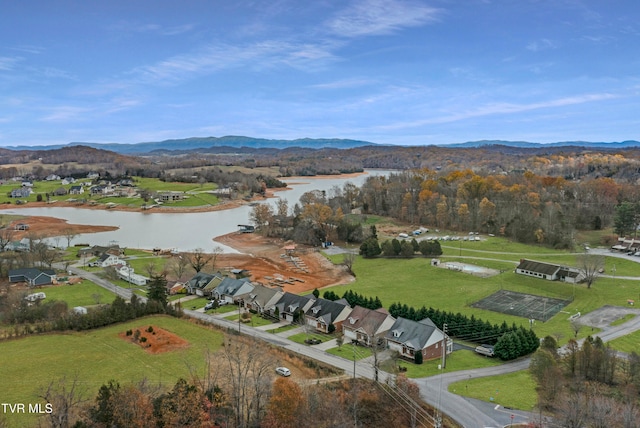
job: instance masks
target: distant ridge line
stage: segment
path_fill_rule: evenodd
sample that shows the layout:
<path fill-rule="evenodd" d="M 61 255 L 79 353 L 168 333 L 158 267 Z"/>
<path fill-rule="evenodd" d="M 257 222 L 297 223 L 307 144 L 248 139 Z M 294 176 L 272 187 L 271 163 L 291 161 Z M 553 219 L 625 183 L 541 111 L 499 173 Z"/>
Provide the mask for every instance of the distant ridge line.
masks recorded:
<path fill-rule="evenodd" d="M 182 152 L 223 147 L 234 148 L 249 148 L 258 149 L 262 148 L 281 149 L 296 147 L 311 149 L 321 149 L 325 148 L 346 149 L 369 146 L 378 147 L 389 147 L 394 145 L 379 144 L 361 140 L 330 138 L 303 138 L 290 140 L 282 139 L 269 139 L 240 136 L 233 136 L 211 137 L 195 137 L 180 139 L 170 139 L 158 142 L 122 143 L 107 143 L 73 142 L 67 144 L 36 146 L 12 146 L 3 148 L 10 150 L 51 150 L 82 145 L 93 148 L 112 151 L 121 154 L 141 154 L 157 152 L 169 153 L 178 151 Z M 572 147 L 615 150 L 640 147 L 640 142 L 635 140 L 628 140 L 620 142 L 599 142 L 571 141 L 548 143 L 539 143 L 523 141 L 491 140 L 480 140 L 461 143 L 432 145 L 437 147 L 448 148 L 478 148 L 494 146 L 502 146 L 518 148 Z M 399 145 L 396 147 L 411 147 L 428 146 L 417 144 L 415 145 Z"/>

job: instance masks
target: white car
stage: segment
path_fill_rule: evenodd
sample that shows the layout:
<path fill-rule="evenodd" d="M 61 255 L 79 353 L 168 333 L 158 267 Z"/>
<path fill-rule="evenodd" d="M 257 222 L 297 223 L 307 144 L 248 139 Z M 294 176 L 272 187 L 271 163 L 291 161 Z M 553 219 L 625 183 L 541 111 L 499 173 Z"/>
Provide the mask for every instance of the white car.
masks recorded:
<path fill-rule="evenodd" d="M 285 367 L 277 367 L 275 370 L 277 374 L 287 377 L 291 375 L 291 373 L 289 369 Z"/>

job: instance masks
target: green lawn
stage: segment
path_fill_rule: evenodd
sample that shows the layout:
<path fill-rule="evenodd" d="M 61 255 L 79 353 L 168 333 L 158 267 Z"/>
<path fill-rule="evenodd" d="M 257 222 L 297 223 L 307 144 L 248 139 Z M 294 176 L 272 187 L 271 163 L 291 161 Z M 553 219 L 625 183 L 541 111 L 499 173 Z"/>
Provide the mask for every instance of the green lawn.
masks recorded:
<path fill-rule="evenodd" d="M 536 405 L 537 401 L 536 385 L 528 370 L 508 374 L 485 378 L 480 378 L 467 380 L 454 383 L 449 386 L 449 391 L 454 393 L 460 395 L 485 401 L 490 401 L 503 406 L 528 411 L 532 411 Z"/>
<path fill-rule="evenodd" d="M 574 284 L 547 281 L 515 274 L 513 268 L 521 256 L 517 254 L 500 254 L 495 256 L 499 260 L 465 260 L 465 262 L 494 268 L 512 266 L 501 274 L 488 278 L 479 278 L 468 274 L 430 266 L 430 258 L 417 257 L 412 259 L 365 259 L 358 256 L 353 267 L 357 277 L 354 283 L 328 288 L 341 296 L 348 288 L 369 297 L 379 297 L 386 308 L 393 302 L 405 303 L 418 309 L 422 306 L 432 307 L 476 317 L 499 325 L 504 321 L 528 327 L 528 319 L 512 316 L 470 307 L 471 304 L 501 289 L 569 300 L 575 297 L 574 301 L 564 308 L 565 313 L 561 312 L 547 322 L 536 322 L 534 329 L 539 337 L 554 335 L 560 337 L 560 342 L 565 343 L 573 334 L 568 316 L 579 311 L 584 314 L 606 305 L 626 305 L 627 299 L 636 299 L 640 290 L 639 282 L 614 278 L 599 278 L 590 290 L 583 284 Z M 640 274 L 640 264 L 615 258 L 618 271 L 624 269 L 636 275 Z M 555 252 L 556 256 L 546 260 L 561 260 L 576 257 L 562 252 Z M 525 251 L 529 247 L 518 244 L 508 244 L 513 251 Z M 593 333 L 588 329 L 581 329 L 578 339 Z M 551 250 L 533 247 L 531 252 L 539 251 L 541 255 Z M 342 262 L 342 255 L 329 257 L 335 262 Z M 494 254 L 484 253 L 483 257 L 494 258 Z M 608 257 L 607 263 L 612 264 L 612 258 Z"/>
<path fill-rule="evenodd" d="M 187 321 L 165 316 L 154 316 L 87 332 L 71 332 L 63 334 L 48 334 L 0 342 L 0 377 L 2 384 L 0 391 L 0 402 L 18 403 L 41 402 L 37 395 L 49 384 L 66 378 L 69 382 L 76 377 L 80 382 L 80 389 L 86 398 L 95 398 L 100 386 L 112 379 L 125 385 L 145 379 L 152 385 L 162 384 L 166 388 L 171 387 L 180 376 L 189 379 L 193 369 L 198 376 L 204 376 L 206 352 L 219 350 L 223 340 L 222 333 Z M 144 328 L 152 324 L 161 327 L 178 335 L 191 344 L 187 349 L 151 355 L 137 345 L 122 339 L 117 335 L 129 329 Z M 9 420 L 9 426 L 24 426 L 36 423 L 35 417 L 21 415 Z"/>
<path fill-rule="evenodd" d="M 133 177 L 135 186 L 141 189 L 147 189 L 158 192 L 168 191 L 191 192 L 198 192 L 217 189 L 219 187 L 214 183 L 206 183 L 202 184 L 196 183 L 172 182 L 165 182 L 158 179 L 152 178 Z"/>
<path fill-rule="evenodd" d="M 286 325 L 278 327 L 273 329 L 267 330 L 267 332 L 275 334 L 285 332 L 296 328 L 300 326 L 292 324 L 291 324 L 287 325 Z"/>
<path fill-rule="evenodd" d="M 495 366 L 501 364 L 499 359 L 485 357 L 469 350 L 458 350 L 447 356 L 446 366 L 443 372 L 452 372 L 469 369 Z M 403 360 L 399 360 L 398 365 L 407 369 L 405 374 L 410 378 L 417 378 L 434 376 L 440 374 L 441 359 L 437 358 L 428 361 L 424 361 L 420 366 Z M 383 367 L 383 369 L 390 370 L 394 370 L 394 367 Z"/>
<path fill-rule="evenodd" d="M 46 294 L 48 300 L 59 300 L 67 302 L 68 307 L 72 308 L 76 306 L 89 306 L 98 304 L 111 303 L 115 297 L 115 294 L 85 279 L 81 283 L 74 285 L 63 285 L 47 287 L 41 290 Z"/>
<path fill-rule="evenodd" d="M 640 331 L 637 331 L 631 334 L 611 341 L 606 344 L 610 345 L 614 349 L 624 352 L 630 353 L 635 352 L 640 354 Z"/>
<path fill-rule="evenodd" d="M 265 319 L 260 316 L 256 314 L 252 314 L 251 319 L 251 321 L 247 323 L 242 323 L 242 325 L 244 325 L 254 327 L 269 325 L 273 324 L 274 323 L 270 320 Z M 237 321 L 239 317 L 239 314 L 235 314 L 235 315 L 227 317 L 225 317 L 226 319 L 233 320 Z M 214 311 L 207 311 L 207 313 L 212 312 Z"/>
<path fill-rule="evenodd" d="M 372 351 L 370 348 L 366 347 L 343 344 L 341 347 L 337 347 L 331 348 L 326 351 L 327 353 L 341 357 L 352 361 L 354 360 L 360 360 L 372 356 Z"/>
<path fill-rule="evenodd" d="M 318 339 L 324 342 L 333 339 L 334 337 L 330 335 L 326 335 L 321 333 L 313 332 L 305 333 L 307 332 L 301 332 L 303 333 L 298 333 L 288 337 L 288 339 L 293 341 L 297 343 L 307 345 L 303 342 L 307 339 Z"/>

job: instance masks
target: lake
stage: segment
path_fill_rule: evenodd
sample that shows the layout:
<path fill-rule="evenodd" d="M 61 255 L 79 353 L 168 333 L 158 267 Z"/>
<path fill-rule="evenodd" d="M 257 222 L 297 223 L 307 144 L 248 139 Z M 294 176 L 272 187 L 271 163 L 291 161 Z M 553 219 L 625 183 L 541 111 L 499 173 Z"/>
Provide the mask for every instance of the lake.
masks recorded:
<path fill-rule="evenodd" d="M 210 253 L 217 245 L 226 253 L 238 253 L 233 248 L 214 242 L 213 238 L 239 230 L 237 224 L 250 224 L 249 218 L 252 207 L 247 204 L 233 209 L 198 213 L 174 213 L 146 211 L 142 212 L 131 212 L 108 210 L 96 210 L 68 207 L 44 207 L 1 210 L 2 213 L 32 216 L 46 216 L 64 219 L 73 224 L 100 225 L 115 226 L 120 229 L 112 231 L 78 235 L 72 241 L 72 245 L 78 243 L 87 243 L 93 245 L 105 245 L 116 243 L 126 248 L 154 249 L 152 248 L 173 249 L 180 251 L 191 251 L 198 248 Z M 299 177 L 283 179 L 292 189 L 275 193 L 276 197 L 284 198 L 289 202 L 290 209 L 298 202 L 301 195 L 310 190 L 324 190 L 329 194 L 334 185 L 341 187 L 348 181 L 360 187 L 368 177 L 374 175 L 388 175 L 393 171 L 383 170 L 367 170 L 365 174 L 354 177 Z M 275 204 L 276 198 L 272 198 L 258 203 Z M 59 239 L 57 245 L 65 244 L 67 239 Z"/>

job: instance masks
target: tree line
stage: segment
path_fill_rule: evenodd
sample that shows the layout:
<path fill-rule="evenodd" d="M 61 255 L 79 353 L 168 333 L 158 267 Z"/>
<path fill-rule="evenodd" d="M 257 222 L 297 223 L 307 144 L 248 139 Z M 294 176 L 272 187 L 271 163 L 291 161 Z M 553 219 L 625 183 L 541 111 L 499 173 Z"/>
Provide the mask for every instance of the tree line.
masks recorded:
<path fill-rule="evenodd" d="M 148 298 L 145 302 L 133 294 L 129 302 L 118 296 L 109 304 L 99 305 L 85 314 L 73 312 L 64 301 L 38 301 L 34 303 L 28 302 L 21 293 L 8 293 L 0 296 L 0 320 L 13 326 L 13 330 L 5 329 L 5 338 L 55 331 L 66 331 L 71 330 L 80 331 L 93 329 L 150 315 L 159 314 L 166 314 L 177 317 L 182 317 L 182 310 L 167 304 L 166 287 L 166 281 L 162 276 L 153 277 L 149 287 Z"/>
<path fill-rule="evenodd" d="M 573 427 L 591 426 L 596 427 L 616 427 L 629 428 L 636 427 L 640 417 L 640 408 L 638 404 L 638 392 L 640 388 L 640 356 L 634 352 L 625 357 L 621 356 L 607 345 L 598 337 L 587 337 L 581 346 L 572 338 L 565 347 L 566 351 L 559 353 L 556 339 L 550 335 L 542 340 L 540 348 L 532 357 L 529 371 L 537 384 L 538 400 L 538 407 L 543 411 L 551 413 L 562 426 Z"/>
<path fill-rule="evenodd" d="M 372 297 L 367 298 L 367 297 L 351 290 L 346 290 L 341 298 L 338 294 L 331 290 L 328 290 L 323 293 L 323 298 L 334 301 L 338 300 L 342 298 L 346 300 L 352 308 L 356 306 L 359 306 L 373 310 L 375 310 L 383 307 L 382 303 L 378 296 Z"/>
<path fill-rule="evenodd" d="M 637 201 L 640 196 L 640 189 L 629 183 L 621 183 L 607 177 L 584 179 L 579 181 L 553 176 L 537 175 L 529 171 L 482 174 L 470 169 L 444 172 L 427 169 L 420 169 L 383 176 L 369 177 L 355 197 L 356 203 L 361 205 L 364 212 L 394 218 L 407 223 L 429 225 L 442 229 L 462 231 L 479 231 L 506 236 L 523 243 L 536 243 L 558 248 L 570 248 L 573 244 L 574 231 L 578 229 L 602 229 L 612 225 L 616 212 L 616 207 L 625 201 Z"/>
<path fill-rule="evenodd" d="M 172 386 L 154 385 L 145 380 L 126 384 L 113 380 L 106 382 L 94 393 L 82 389 L 84 384 L 76 380 L 58 379 L 42 390 L 40 396 L 53 406 L 56 412 L 43 416 L 44 425 L 59 427 L 155 427 L 286 428 L 294 426 L 334 427 L 349 426 L 386 426 L 411 427 L 433 419 L 434 410 L 421 403 L 418 386 L 402 375 L 398 376 L 394 385 L 380 384 L 364 379 L 327 382 L 299 382 L 276 376 L 272 368 L 283 358 L 291 363 L 291 355 L 273 355 L 273 347 L 250 338 L 238 336 L 226 336 L 221 351 L 205 356 L 206 370 L 202 376 L 193 372 L 189 380 L 179 379 Z M 314 360 L 303 360 L 303 366 L 296 370 L 312 378 L 338 375 L 335 370 L 321 367 Z M 451 426 L 446 419 L 444 427 Z"/>

